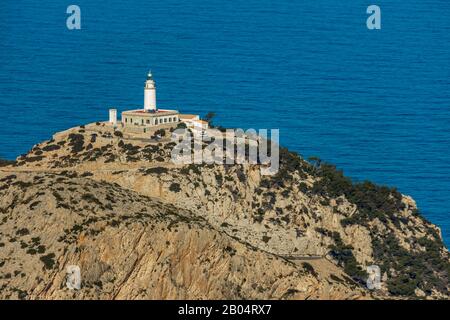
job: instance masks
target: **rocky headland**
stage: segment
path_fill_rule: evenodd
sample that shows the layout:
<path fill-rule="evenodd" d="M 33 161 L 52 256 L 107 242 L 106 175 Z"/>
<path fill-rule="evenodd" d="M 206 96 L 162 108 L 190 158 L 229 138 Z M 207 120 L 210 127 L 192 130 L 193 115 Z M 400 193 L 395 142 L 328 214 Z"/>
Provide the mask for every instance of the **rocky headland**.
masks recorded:
<path fill-rule="evenodd" d="M 258 165 L 174 165 L 169 157 L 175 144 L 168 139 L 156 141 L 127 137 L 98 123 L 70 129 L 54 135 L 53 139 L 38 144 L 13 162 L 0 162 L 0 299 L 364 299 L 392 299 L 405 298 L 448 299 L 450 266 L 448 252 L 443 243 L 439 228 L 427 221 L 419 212 L 413 199 L 393 189 L 368 182 L 354 183 L 333 166 L 316 160 L 307 162 L 299 155 L 282 148 L 280 152 L 280 171 L 274 176 L 263 176 Z M 368 290 L 365 285 L 368 265 L 378 265 L 382 273 L 382 288 L 374 291 Z M 82 287 L 79 291 L 66 288 L 66 270 L 68 265 L 78 265 L 81 269 Z"/>

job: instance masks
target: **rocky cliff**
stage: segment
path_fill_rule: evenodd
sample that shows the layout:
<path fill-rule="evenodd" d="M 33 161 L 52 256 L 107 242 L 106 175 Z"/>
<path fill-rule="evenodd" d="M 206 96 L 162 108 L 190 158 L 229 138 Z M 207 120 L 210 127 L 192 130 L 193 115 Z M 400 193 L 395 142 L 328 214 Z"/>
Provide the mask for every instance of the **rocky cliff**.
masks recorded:
<path fill-rule="evenodd" d="M 280 170 L 276 176 L 261 176 L 259 165 L 174 165 L 169 158 L 174 144 L 169 141 L 146 141 L 115 134 L 102 125 L 93 124 L 56 134 L 52 140 L 39 144 L 12 164 L 6 163 L 0 168 L 0 298 L 51 299 L 55 298 L 154 299 L 180 298 L 245 299 L 359 299 L 382 298 L 448 298 L 449 257 L 438 228 L 427 221 L 420 214 L 413 200 L 393 189 L 368 183 L 354 183 L 334 167 L 316 160 L 308 163 L 298 155 L 282 148 Z M 372 292 L 365 288 L 366 267 L 374 264 L 380 266 L 383 280 L 381 289 Z M 66 268 L 70 265 L 80 265 L 83 283 L 81 290 L 73 291 L 65 287 Z"/>

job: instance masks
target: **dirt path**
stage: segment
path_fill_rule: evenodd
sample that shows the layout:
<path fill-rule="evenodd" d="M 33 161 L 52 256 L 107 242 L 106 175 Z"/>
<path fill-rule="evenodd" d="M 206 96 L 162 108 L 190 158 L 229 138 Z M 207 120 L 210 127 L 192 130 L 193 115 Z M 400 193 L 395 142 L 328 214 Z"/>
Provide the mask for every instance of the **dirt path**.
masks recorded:
<path fill-rule="evenodd" d="M 90 166 L 80 166 L 76 167 L 56 168 L 34 167 L 0 167 L 0 172 L 13 173 L 24 173 L 47 172 L 49 173 L 69 171 L 82 172 L 103 172 L 126 171 L 136 171 L 140 169 L 146 169 L 158 167 L 173 168 L 177 168 L 181 166 L 170 163 L 140 163 L 138 164 L 115 164 L 105 168 L 105 164 L 102 164 L 102 168 L 97 168 Z"/>

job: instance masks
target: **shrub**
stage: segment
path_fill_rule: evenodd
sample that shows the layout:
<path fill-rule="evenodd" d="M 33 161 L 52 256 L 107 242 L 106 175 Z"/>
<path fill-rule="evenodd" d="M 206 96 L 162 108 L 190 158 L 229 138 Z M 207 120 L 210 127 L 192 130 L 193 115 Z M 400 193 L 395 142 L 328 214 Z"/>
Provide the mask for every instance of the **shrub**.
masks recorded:
<path fill-rule="evenodd" d="M 304 270 L 316 277 L 318 276 L 318 275 L 313 266 L 310 264 L 306 262 L 303 262 L 302 265 Z"/>
<path fill-rule="evenodd" d="M 83 200 L 89 203 L 95 203 L 101 205 L 103 204 L 94 196 L 94 195 L 90 193 L 87 193 L 82 196 L 82 198 Z"/>
<path fill-rule="evenodd" d="M 55 258 L 55 254 L 54 253 L 50 253 L 50 254 L 40 257 L 40 259 L 44 264 L 45 268 L 49 270 L 53 269 L 53 267 L 55 263 L 54 258 Z"/>
<path fill-rule="evenodd" d="M 388 277 L 387 286 L 390 293 L 396 295 L 413 296 L 417 287 L 429 295 L 435 289 L 441 292 L 448 292 L 447 289 L 449 278 L 450 263 L 446 259 L 441 257 L 441 252 L 444 246 L 440 239 L 431 240 L 425 237 L 417 239 L 417 243 L 425 250 L 413 254 L 402 247 L 394 234 L 391 233 L 382 237 L 372 239 L 375 260 L 380 262 L 380 266 L 382 270 L 388 273 Z M 399 271 L 393 274 L 389 271 L 392 269 Z"/>
<path fill-rule="evenodd" d="M 234 256 L 236 253 L 236 249 L 233 248 L 229 246 L 228 246 L 223 250 L 226 252 L 231 256 Z"/>
<path fill-rule="evenodd" d="M 218 185 L 222 185 L 223 183 L 223 177 L 221 173 L 216 173 L 215 176 L 216 180 L 218 184 Z"/>
<path fill-rule="evenodd" d="M 186 129 L 187 127 L 185 123 L 183 122 L 179 122 L 181 123 L 178 123 L 176 128 L 179 129 Z"/>
<path fill-rule="evenodd" d="M 0 167 L 2 167 L 15 164 L 15 161 L 8 160 L 2 159 L 0 157 Z"/>
<path fill-rule="evenodd" d="M 32 157 L 28 157 L 24 160 L 27 162 L 36 162 L 40 161 L 45 157 L 41 156 L 36 156 Z"/>
<path fill-rule="evenodd" d="M 23 228 L 21 229 L 20 229 L 16 231 L 16 235 L 20 236 L 29 235 L 30 233 L 28 229 L 27 228 Z"/>
<path fill-rule="evenodd" d="M 417 280 L 415 280 L 411 281 L 410 277 L 408 275 L 402 274 L 397 277 L 388 281 L 388 289 L 391 294 L 396 295 L 407 296 L 411 296 L 415 294 L 415 290 L 417 286 Z"/>
<path fill-rule="evenodd" d="M 217 115 L 213 112 L 209 112 L 205 115 L 204 119 L 207 123 L 208 122 L 211 127 L 213 127 L 212 119 L 213 121 L 213 118 Z"/>
<path fill-rule="evenodd" d="M 336 198 L 343 195 L 351 202 L 357 205 L 358 209 L 358 213 L 351 218 L 344 219 L 342 222 L 344 226 L 355 223 L 365 224 L 365 222 L 377 218 L 384 222 L 387 219 L 395 220 L 393 214 L 403 209 L 402 196 L 396 189 L 376 185 L 371 182 L 367 181 L 360 183 L 353 183 L 351 179 L 344 176 L 342 170 L 337 170 L 335 166 L 323 163 L 317 168 L 316 173 L 319 178 L 314 184 L 312 190 L 313 193 L 325 197 L 332 197 Z"/>
<path fill-rule="evenodd" d="M 201 174 L 201 170 L 199 169 L 199 165 L 193 164 L 189 164 L 188 166 L 184 166 L 184 167 L 180 169 L 180 173 L 187 175 L 190 174 L 191 170 L 194 174 L 200 175 Z"/>
<path fill-rule="evenodd" d="M 150 168 L 145 170 L 145 174 L 157 174 L 159 175 L 164 173 L 168 173 L 168 169 L 163 167 L 153 167 L 155 168 Z"/>
<path fill-rule="evenodd" d="M 52 151 L 59 150 L 61 148 L 60 145 L 54 144 L 52 145 L 48 145 L 42 148 L 43 151 Z"/>
<path fill-rule="evenodd" d="M 246 183 L 247 181 L 247 175 L 246 175 L 242 166 L 239 166 L 236 172 L 238 178 L 241 183 Z"/>
<path fill-rule="evenodd" d="M 33 248 L 29 248 L 26 252 L 27 254 L 34 255 L 37 253 L 37 250 Z"/>
<path fill-rule="evenodd" d="M 367 278 L 367 274 L 358 264 L 352 252 L 353 248 L 352 246 L 346 245 L 343 242 L 338 232 L 332 232 L 331 236 L 336 244 L 330 246 L 330 255 L 336 260 L 339 265 L 344 267 L 344 272 L 345 272 L 354 279 L 363 282 Z"/>
<path fill-rule="evenodd" d="M 85 172 L 81 174 L 80 177 L 86 177 L 93 176 L 93 173 L 91 172 Z"/>
<path fill-rule="evenodd" d="M 302 193 L 306 194 L 308 191 L 308 186 L 305 182 L 301 182 L 299 185 L 299 189 Z"/>
<path fill-rule="evenodd" d="M 160 129 L 156 130 L 154 134 L 155 136 L 160 135 L 158 136 L 164 137 L 166 135 L 166 131 L 163 129 Z"/>
<path fill-rule="evenodd" d="M 176 183 L 172 183 L 169 188 L 170 191 L 175 192 L 177 193 L 181 191 L 181 189 L 180 184 Z"/>
<path fill-rule="evenodd" d="M 69 138 L 69 145 L 72 146 L 72 151 L 73 153 L 77 153 L 83 150 L 84 140 L 84 136 L 81 134 L 79 134 L 71 133 L 68 138 Z"/>

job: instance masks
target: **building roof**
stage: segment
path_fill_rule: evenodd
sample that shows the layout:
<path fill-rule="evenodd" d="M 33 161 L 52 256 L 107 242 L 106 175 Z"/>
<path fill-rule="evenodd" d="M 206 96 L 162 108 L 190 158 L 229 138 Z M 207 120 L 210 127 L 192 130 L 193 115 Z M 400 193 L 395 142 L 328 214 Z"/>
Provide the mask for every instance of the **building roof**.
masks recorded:
<path fill-rule="evenodd" d="M 197 118 L 199 117 L 198 115 L 188 114 L 181 114 L 179 115 L 180 119 L 187 119 L 191 120 L 192 118 L 192 120 Z"/>
<path fill-rule="evenodd" d="M 135 110 L 131 110 L 123 111 L 122 114 L 125 115 L 131 115 L 148 117 L 165 116 L 176 115 L 180 113 L 176 110 L 168 110 L 158 109 L 154 111 L 149 111 L 142 109 L 139 109 Z"/>

